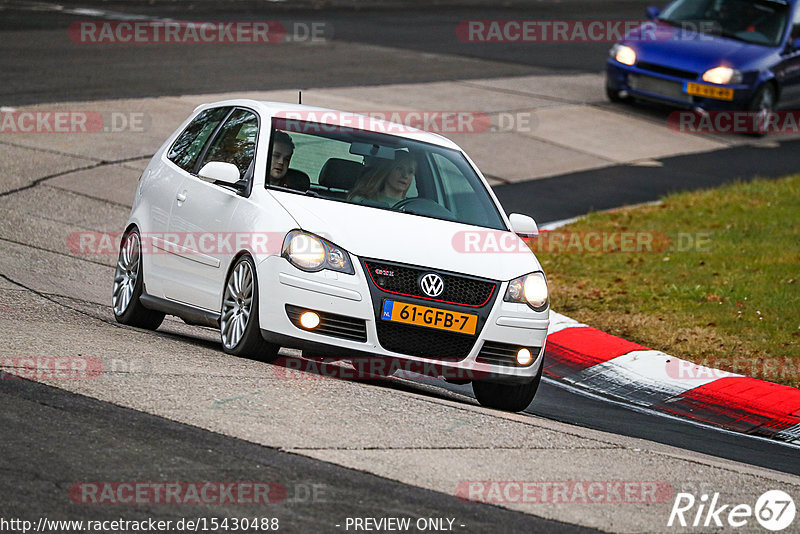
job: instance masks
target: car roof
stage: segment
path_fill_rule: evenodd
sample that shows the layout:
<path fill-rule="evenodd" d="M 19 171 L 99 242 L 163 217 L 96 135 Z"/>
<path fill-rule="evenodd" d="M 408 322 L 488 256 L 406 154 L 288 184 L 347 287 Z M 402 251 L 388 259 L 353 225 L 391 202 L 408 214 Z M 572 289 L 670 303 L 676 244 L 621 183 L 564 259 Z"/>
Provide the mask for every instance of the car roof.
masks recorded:
<path fill-rule="evenodd" d="M 290 113 L 289 118 L 299 117 L 296 120 L 308 120 L 336 126 L 348 127 L 388 134 L 454 149 L 461 151 L 460 147 L 444 136 L 402 124 L 388 121 L 362 114 L 333 109 L 282 102 L 268 101 L 260 101 L 248 99 L 232 99 L 199 105 L 195 108 L 195 112 L 203 109 L 226 106 L 242 106 L 256 110 L 263 116 L 273 116 Z"/>

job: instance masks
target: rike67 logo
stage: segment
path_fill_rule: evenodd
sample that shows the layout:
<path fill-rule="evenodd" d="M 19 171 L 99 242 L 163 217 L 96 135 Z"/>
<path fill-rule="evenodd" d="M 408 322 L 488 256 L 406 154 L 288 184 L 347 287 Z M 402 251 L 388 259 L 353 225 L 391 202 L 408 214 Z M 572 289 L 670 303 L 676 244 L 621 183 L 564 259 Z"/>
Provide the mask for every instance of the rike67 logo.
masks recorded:
<path fill-rule="evenodd" d="M 729 504 L 721 502 L 719 493 L 715 493 L 710 497 L 704 493 L 698 500 L 692 493 L 677 493 L 668 521 L 667 526 L 692 527 L 731 527 L 736 529 L 747 526 L 754 528 L 751 522 L 753 518 L 765 529 L 776 532 L 785 529 L 793 523 L 796 513 L 795 503 L 790 495 L 780 490 L 770 490 L 761 495 L 756 501 L 754 506 L 747 504 Z"/>

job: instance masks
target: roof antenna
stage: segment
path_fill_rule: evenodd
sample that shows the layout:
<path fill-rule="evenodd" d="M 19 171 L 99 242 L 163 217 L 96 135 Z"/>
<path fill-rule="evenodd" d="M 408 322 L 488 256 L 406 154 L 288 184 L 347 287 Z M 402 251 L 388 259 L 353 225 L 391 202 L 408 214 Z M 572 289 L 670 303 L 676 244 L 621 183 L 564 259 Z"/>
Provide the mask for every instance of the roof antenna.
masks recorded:
<path fill-rule="evenodd" d="M 301 105 L 302 103 L 302 92 L 300 89 L 298 92 L 298 104 Z"/>

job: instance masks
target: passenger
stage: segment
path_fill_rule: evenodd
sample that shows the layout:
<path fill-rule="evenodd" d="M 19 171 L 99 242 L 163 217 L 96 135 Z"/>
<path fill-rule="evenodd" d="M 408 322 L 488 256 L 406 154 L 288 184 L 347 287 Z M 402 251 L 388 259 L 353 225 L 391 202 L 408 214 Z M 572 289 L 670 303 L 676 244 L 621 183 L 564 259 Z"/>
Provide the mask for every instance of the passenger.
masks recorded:
<path fill-rule="evenodd" d="M 414 179 L 416 170 L 416 164 L 410 153 L 403 151 L 396 151 L 394 160 L 379 159 L 367 167 L 356 185 L 349 193 L 347 199 L 353 202 L 364 204 L 384 205 L 390 207 L 404 199 Z"/>
<path fill-rule="evenodd" d="M 290 163 L 295 147 L 291 137 L 286 133 L 282 131 L 276 130 L 274 136 L 269 172 L 269 185 L 305 191 L 309 188 L 309 180 L 306 174 L 289 168 Z"/>

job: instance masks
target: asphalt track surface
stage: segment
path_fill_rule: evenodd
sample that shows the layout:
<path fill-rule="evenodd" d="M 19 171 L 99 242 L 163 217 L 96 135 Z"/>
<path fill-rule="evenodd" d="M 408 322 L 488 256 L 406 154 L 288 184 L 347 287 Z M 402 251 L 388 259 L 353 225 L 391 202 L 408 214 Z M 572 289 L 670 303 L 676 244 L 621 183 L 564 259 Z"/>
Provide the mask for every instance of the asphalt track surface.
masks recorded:
<path fill-rule="evenodd" d="M 595 530 L 541 518 L 488 505 L 465 502 L 452 495 L 419 489 L 380 477 L 242 441 L 25 380 L 0 380 L 0 425 L 3 429 L 3 453 L 0 457 L 0 494 L 5 496 L 0 506 L 0 517 L 36 518 L 41 517 L 92 520 L 145 520 L 149 518 L 177 521 L 183 518 L 267 517 L 279 519 L 281 532 L 319 532 L 344 531 L 346 516 L 406 516 L 410 510 L 416 517 L 457 518 L 456 531 L 475 532 L 550 532 L 589 533 Z M 168 474 L 187 481 L 278 481 L 286 490 L 284 499 L 269 504 L 163 505 L 153 504 L 118 507 L 78 505 L 64 498 L 73 481 L 91 472 L 93 481 L 137 480 L 156 481 Z"/>
<path fill-rule="evenodd" d="M 531 74 L 539 72 L 593 72 L 600 70 L 611 43 L 476 43 L 459 41 L 456 34 L 457 23 L 464 20 L 519 19 L 559 20 L 576 18 L 625 19 L 642 19 L 645 4 L 639 1 L 570 0 L 566 2 L 524 2 L 514 8 L 497 9 L 475 5 L 440 7 L 427 2 L 380 3 L 370 8 L 303 9 L 304 1 L 291 10 L 281 4 L 245 2 L 132 2 L 67 1 L 60 5 L 93 7 L 150 17 L 202 20 L 278 20 L 288 28 L 294 23 L 325 22 L 324 34 L 333 40 L 323 47 L 273 45 L 257 47 L 249 44 L 194 44 L 187 47 L 164 44 L 149 44 L 133 47 L 123 44 L 102 45 L 73 43 L 65 32 L 70 23 L 92 18 L 36 8 L 37 3 L 20 0 L 4 0 L 0 2 L 0 33 L 13 32 L 14 38 L 0 39 L 0 55 L 6 76 L 0 92 L 0 103 L 7 105 L 46 102 L 192 94 L 305 87 L 326 87 L 418 82 Z M 426 52 L 435 55 L 422 61 L 415 55 L 394 54 L 387 65 L 384 47 Z M 336 44 L 351 42 L 375 46 L 354 56 L 352 51 Z M 470 58 L 477 61 L 463 61 L 455 58 Z"/>
<path fill-rule="evenodd" d="M 609 44 L 557 45 L 476 47 L 453 39 L 455 22 L 469 18 L 570 18 L 574 16 L 629 19 L 641 17 L 644 2 L 579 2 L 519 3 L 508 9 L 451 5 L 437 10 L 387 4 L 375 9 L 347 6 L 330 10 L 289 11 L 248 8 L 222 12 L 208 3 L 196 2 L 190 18 L 214 20 L 273 17 L 280 20 L 328 20 L 334 28 L 334 41 L 320 57 L 303 47 L 287 47 L 261 57 L 238 45 L 212 53 L 201 44 L 190 54 L 177 47 L 145 46 L 132 52 L 130 47 L 89 48 L 66 41 L 64 29 L 76 17 L 45 11 L 31 11 L 29 3 L 0 1 L 0 69 L 6 77 L 0 92 L 1 105 L 258 89 L 429 81 L 550 72 L 595 72 Z M 0 505 L 3 515 L 34 516 L 57 511 L 72 517 L 113 518 L 120 514 L 114 507 L 79 508 L 63 499 L 65 481 L 76 479 L 63 470 L 91 466 L 99 480 L 146 479 L 168 472 L 179 457 L 197 480 L 245 479 L 255 469 L 280 468 L 283 480 L 329 480 L 336 490 L 330 507 L 288 503 L 280 511 L 305 529 L 328 525 L 342 507 L 357 501 L 362 508 L 387 514 L 395 508 L 412 509 L 416 515 L 456 516 L 485 531 L 584 531 L 579 528 L 415 488 L 375 476 L 276 451 L 31 382 L 0 380 L 0 425 L 3 429 L 3 453 L 0 457 L 0 491 L 16 498 Z M 734 179 L 782 175 L 800 168 L 800 145 L 778 142 L 771 148 L 740 148 L 663 160 L 660 167 L 616 167 L 498 187 L 497 193 L 507 210 L 535 213 L 541 222 L 579 215 L 588 211 L 653 200 L 668 192 L 716 185 Z M 797 448 L 640 412 L 580 394 L 545 381 L 528 413 L 572 424 L 640 438 L 793 474 L 800 474 Z M 120 4 L 113 7 L 150 16 L 175 16 L 181 5 L 174 2 L 149 7 Z M 387 67 L 381 47 L 404 48 L 436 54 L 429 64 L 396 53 L 396 61 Z M 336 40 L 361 42 L 376 46 L 375 57 L 353 57 L 337 51 Z M 436 395 L 435 391 L 402 381 L 387 381 L 376 386 L 409 389 L 423 395 Z M 174 510 L 141 509 L 132 514 L 165 518 L 177 516 Z M 229 511 L 202 509 L 197 515 L 230 515 Z M 485 62 L 459 61 L 457 56 L 490 60 Z M 467 389 L 447 385 L 448 390 L 467 394 Z M 115 448 L 111 458 L 101 444 Z M 179 515 L 192 515 L 186 508 Z M 767 149 L 770 157 L 759 157 Z"/>

